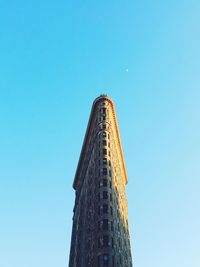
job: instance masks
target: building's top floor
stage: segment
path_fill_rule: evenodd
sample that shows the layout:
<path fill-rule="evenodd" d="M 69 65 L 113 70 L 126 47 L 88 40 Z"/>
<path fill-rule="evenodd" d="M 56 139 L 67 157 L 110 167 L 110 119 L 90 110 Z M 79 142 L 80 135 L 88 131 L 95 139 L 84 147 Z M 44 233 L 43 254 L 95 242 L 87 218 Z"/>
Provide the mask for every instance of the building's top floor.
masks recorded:
<path fill-rule="evenodd" d="M 114 123 L 114 127 L 116 132 L 117 140 L 119 146 L 119 150 L 120 158 L 122 162 L 123 170 L 125 178 L 126 183 L 128 182 L 127 173 L 125 165 L 122 147 L 120 137 L 117 121 L 115 109 L 113 100 L 111 98 L 104 94 L 102 94 L 94 100 L 92 107 L 88 124 L 83 144 L 78 164 L 74 180 L 73 186 L 76 191 L 77 187 L 78 181 L 80 179 L 81 171 L 86 153 L 90 135 L 92 131 L 93 123 L 95 115 L 101 105 L 107 102 L 110 104 L 112 114 Z"/>

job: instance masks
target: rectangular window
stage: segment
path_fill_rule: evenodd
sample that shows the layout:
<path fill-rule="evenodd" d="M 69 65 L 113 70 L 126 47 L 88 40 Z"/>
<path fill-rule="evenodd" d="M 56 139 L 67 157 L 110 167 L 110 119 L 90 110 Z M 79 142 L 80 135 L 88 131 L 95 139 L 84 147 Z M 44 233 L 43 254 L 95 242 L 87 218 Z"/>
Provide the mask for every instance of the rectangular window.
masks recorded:
<path fill-rule="evenodd" d="M 106 132 L 103 132 L 102 135 L 104 137 L 106 137 Z"/>
<path fill-rule="evenodd" d="M 106 108 L 103 108 L 101 109 L 103 114 L 106 114 Z"/>
<path fill-rule="evenodd" d="M 113 255 L 112 258 L 112 267 L 115 267 L 115 259 Z"/>
<path fill-rule="evenodd" d="M 107 254 L 103 254 L 103 266 L 109 266 L 109 255 Z"/>
<path fill-rule="evenodd" d="M 106 187 L 107 187 L 108 183 L 108 180 L 107 179 L 103 179 L 103 186 Z"/>
<path fill-rule="evenodd" d="M 104 248 L 109 246 L 109 236 L 105 235 L 104 237 L 103 235 L 103 246 Z"/>
<path fill-rule="evenodd" d="M 113 221 L 111 221 L 111 231 L 113 231 Z"/>
<path fill-rule="evenodd" d="M 108 199 L 108 192 L 107 191 L 103 191 L 103 199 Z"/>
<path fill-rule="evenodd" d="M 101 230 L 108 230 L 108 224 L 109 226 L 108 221 L 108 219 L 105 219 L 98 222 L 98 229 Z"/>
<path fill-rule="evenodd" d="M 102 228 L 104 230 L 108 230 L 108 219 L 104 219 L 103 221 Z"/>
<path fill-rule="evenodd" d="M 107 144 L 106 140 L 103 140 L 103 146 L 106 146 Z"/>
<path fill-rule="evenodd" d="M 113 209 L 111 205 L 110 208 L 110 214 L 113 215 Z"/>
<path fill-rule="evenodd" d="M 107 165 L 107 159 L 105 158 L 103 158 L 103 165 Z"/>
<path fill-rule="evenodd" d="M 104 148 L 103 151 L 103 155 L 106 155 L 107 153 L 107 149 Z"/>
<path fill-rule="evenodd" d="M 107 175 L 107 168 L 103 168 L 103 175 Z"/>
<path fill-rule="evenodd" d="M 102 238 L 100 236 L 98 239 L 98 248 L 101 248 L 102 246 Z"/>
<path fill-rule="evenodd" d="M 109 172 L 109 176 L 112 177 L 112 174 L 110 169 Z"/>
<path fill-rule="evenodd" d="M 108 206 L 109 205 L 105 204 L 103 206 L 103 214 L 107 214 L 108 212 Z"/>
<path fill-rule="evenodd" d="M 101 207 L 99 205 L 98 210 L 98 215 L 100 215 L 101 211 Z"/>
<path fill-rule="evenodd" d="M 98 224 L 98 230 L 101 230 L 102 228 L 102 226 L 103 222 L 101 221 L 99 221 Z"/>

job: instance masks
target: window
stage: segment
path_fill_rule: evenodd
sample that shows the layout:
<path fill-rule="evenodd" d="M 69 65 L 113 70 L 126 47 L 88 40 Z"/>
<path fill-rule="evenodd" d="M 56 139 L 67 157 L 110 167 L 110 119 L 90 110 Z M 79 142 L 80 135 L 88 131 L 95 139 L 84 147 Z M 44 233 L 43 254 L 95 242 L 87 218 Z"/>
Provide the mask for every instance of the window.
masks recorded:
<path fill-rule="evenodd" d="M 108 219 L 105 219 L 98 222 L 98 229 L 101 230 L 108 230 L 108 224 L 109 226 L 108 221 Z"/>
<path fill-rule="evenodd" d="M 112 201 L 112 194 L 110 192 L 110 201 Z"/>
<path fill-rule="evenodd" d="M 103 124 L 103 129 L 106 129 L 106 124 Z"/>
<path fill-rule="evenodd" d="M 98 240 L 98 247 L 101 248 L 101 247 L 105 248 L 109 246 L 110 245 L 109 240 L 109 236 L 105 235 L 103 237 L 99 237 Z"/>
<path fill-rule="evenodd" d="M 103 146 L 106 146 L 107 144 L 106 140 L 103 140 Z"/>
<path fill-rule="evenodd" d="M 98 248 L 101 248 L 102 246 L 102 240 L 103 242 L 102 237 L 99 237 L 98 240 Z"/>
<path fill-rule="evenodd" d="M 111 189 L 112 187 L 112 182 L 110 180 L 109 185 Z"/>
<path fill-rule="evenodd" d="M 106 155 L 107 153 L 107 149 L 104 148 L 103 151 L 103 155 Z"/>
<path fill-rule="evenodd" d="M 106 120 L 106 116 L 104 116 L 106 115 L 102 116 L 102 120 L 105 121 Z"/>
<path fill-rule="evenodd" d="M 109 255 L 107 254 L 103 254 L 103 266 L 108 266 L 109 264 Z"/>
<path fill-rule="evenodd" d="M 113 209 L 111 205 L 110 208 L 110 214 L 113 215 Z"/>
<path fill-rule="evenodd" d="M 103 158 L 103 165 L 107 165 L 107 159 L 105 158 Z"/>
<path fill-rule="evenodd" d="M 108 183 L 108 180 L 107 179 L 103 179 L 103 186 L 106 187 L 107 187 Z"/>
<path fill-rule="evenodd" d="M 103 206 L 103 214 L 107 214 L 108 212 L 108 206 L 109 205 L 105 204 Z"/>
<path fill-rule="evenodd" d="M 115 260 L 113 255 L 112 258 L 112 267 L 115 267 Z"/>
<path fill-rule="evenodd" d="M 103 114 L 106 114 L 106 108 L 103 108 L 101 109 Z"/>
<path fill-rule="evenodd" d="M 103 132 L 102 135 L 104 137 L 106 137 L 106 132 Z"/>
<path fill-rule="evenodd" d="M 107 175 L 107 168 L 103 168 L 103 175 Z"/>
<path fill-rule="evenodd" d="M 98 229 L 101 230 L 102 229 L 103 221 L 102 220 L 98 222 Z"/>
<path fill-rule="evenodd" d="M 112 174 L 110 169 L 109 172 L 109 176 L 112 177 Z"/>
<path fill-rule="evenodd" d="M 102 266 L 101 264 L 103 261 L 103 266 L 109 266 L 109 255 L 107 254 L 102 254 L 104 255 L 99 255 L 98 258 L 98 267 Z"/>
<path fill-rule="evenodd" d="M 103 246 L 104 248 L 109 246 L 109 236 L 105 235 L 104 237 L 103 235 Z"/>
<path fill-rule="evenodd" d="M 103 221 L 102 228 L 104 230 L 108 230 L 108 219 L 104 219 Z"/>
<path fill-rule="evenodd" d="M 121 254 L 119 254 L 120 258 L 120 264 L 122 264 L 122 258 Z"/>
<path fill-rule="evenodd" d="M 103 191 L 103 199 L 108 199 L 108 192 L 107 191 Z"/>
<path fill-rule="evenodd" d="M 89 249 L 91 244 L 91 240 L 92 239 L 88 238 L 87 243 L 86 247 L 87 245 L 87 249 Z"/>
<path fill-rule="evenodd" d="M 111 231 L 113 231 L 113 221 L 111 221 Z"/>

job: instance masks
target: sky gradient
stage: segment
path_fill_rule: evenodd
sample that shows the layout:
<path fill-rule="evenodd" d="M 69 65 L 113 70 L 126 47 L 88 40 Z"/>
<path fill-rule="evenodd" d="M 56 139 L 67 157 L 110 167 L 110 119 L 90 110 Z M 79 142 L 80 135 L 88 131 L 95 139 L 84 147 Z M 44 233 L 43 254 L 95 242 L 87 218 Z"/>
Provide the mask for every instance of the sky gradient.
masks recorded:
<path fill-rule="evenodd" d="M 96 1 L 86 0 L 68 1 L 36 0 L 32 1 L 18 0 L 1 0 L 0 5 L 0 214 L 0 267 L 64 267 L 68 265 L 74 198 L 72 185 L 93 100 L 102 93 L 108 94 L 115 102 L 129 180 L 127 187 L 127 195 L 129 207 L 129 219 L 134 267 L 199 267 L 200 223 L 200 92 L 200 0 L 136 1 L 124 0 Z"/>

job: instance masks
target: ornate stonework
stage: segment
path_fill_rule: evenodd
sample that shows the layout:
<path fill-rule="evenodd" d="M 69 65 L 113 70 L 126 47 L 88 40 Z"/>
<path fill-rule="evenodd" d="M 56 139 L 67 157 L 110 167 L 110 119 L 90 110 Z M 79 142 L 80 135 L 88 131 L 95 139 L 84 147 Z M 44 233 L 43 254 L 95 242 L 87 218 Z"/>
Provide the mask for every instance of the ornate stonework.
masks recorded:
<path fill-rule="evenodd" d="M 74 209 L 73 224 L 70 256 L 69 267 L 132 267 L 128 219 L 128 212 L 125 187 L 128 181 L 120 138 L 116 115 L 113 101 L 104 94 L 94 101 L 80 157 L 73 185 L 76 192 L 76 197 Z"/>

